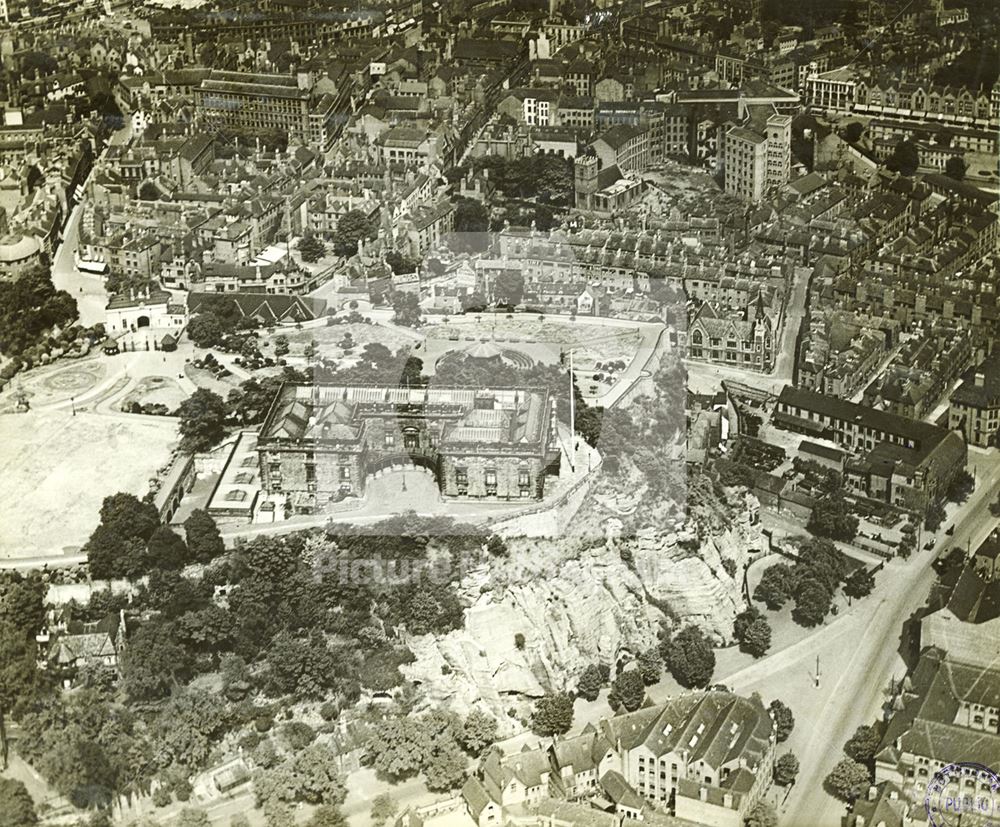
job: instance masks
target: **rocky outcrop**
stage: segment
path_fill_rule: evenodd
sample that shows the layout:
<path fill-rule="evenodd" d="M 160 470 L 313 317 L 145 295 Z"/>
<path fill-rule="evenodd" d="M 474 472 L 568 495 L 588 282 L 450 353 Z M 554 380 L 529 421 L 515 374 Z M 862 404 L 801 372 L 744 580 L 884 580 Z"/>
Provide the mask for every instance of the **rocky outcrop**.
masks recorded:
<path fill-rule="evenodd" d="M 409 643 L 417 661 L 405 669 L 411 679 L 420 680 L 430 705 L 446 702 L 461 710 L 479 700 L 495 715 L 504 716 L 510 708 L 520 709 L 524 700 L 540 696 L 547 688 L 571 690 L 581 669 L 593 662 L 615 663 L 631 659 L 637 652 L 656 644 L 663 613 L 648 601 L 644 584 L 613 547 L 605 545 L 574 551 L 572 557 L 549 542 L 514 547 L 508 561 L 468 574 L 462 588 L 474 602 L 467 611 L 465 627 L 442 637 L 424 636 Z"/>
<path fill-rule="evenodd" d="M 699 536 L 699 526 L 680 526 L 675 531 L 661 534 L 649 529 L 639 531 L 634 539 L 618 540 L 612 536 L 610 541 L 619 547 L 623 555 L 630 557 L 650 599 L 684 624 L 693 622 L 721 644 L 731 641 L 734 616 L 745 608 L 742 590 L 743 572 L 747 564 L 767 547 L 757 517 L 758 503 L 752 495 L 746 495 L 745 508 L 735 513 L 731 525 L 704 532 L 706 536 Z"/>
<path fill-rule="evenodd" d="M 755 519 L 756 501 L 751 498 L 726 527 L 717 527 L 699 538 L 699 526 L 678 526 L 667 534 L 646 530 L 631 538 L 620 538 L 620 521 L 607 520 L 605 542 L 528 540 L 510 541 L 510 557 L 469 572 L 460 586 L 470 606 L 464 628 L 441 637 L 424 636 L 408 642 L 417 660 L 403 669 L 409 678 L 421 682 L 428 706 L 449 704 L 461 712 L 476 704 L 512 726 L 508 710 L 524 712 L 528 701 L 549 689 L 573 689 L 578 675 L 589 663 L 602 662 L 612 666 L 630 661 L 638 652 L 657 644 L 660 627 L 695 623 L 721 643 L 730 639 L 734 616 L 745 607 L 741 598 L 743 565 L 763 548 L 761 530 Z"/>

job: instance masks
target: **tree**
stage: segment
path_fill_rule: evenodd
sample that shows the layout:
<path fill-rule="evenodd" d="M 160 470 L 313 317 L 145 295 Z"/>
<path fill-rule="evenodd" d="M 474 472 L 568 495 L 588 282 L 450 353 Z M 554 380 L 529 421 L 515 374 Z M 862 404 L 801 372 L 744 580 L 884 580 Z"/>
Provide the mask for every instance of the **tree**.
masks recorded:
<path fill-rule="evenodd" d="M 862 565 L 849 575 L 844 584 L 844 593 L 851 598 L 859 599 L 870 594 L 874 586 L 875 581 L 873 572 L 866 567 Z"/>
<path fill-rule="evenodd" d="M 687 688 L 706 687 L 710 682 L 715 666 L 715 656 L 710 640 L 697 626 L 689 625 L 679 631 L 670 642 L 666 652 L 666 660 L 671 673 L 677 682 Z"/>
<path fill-rule="evenodd" d="M 590 664 L 585 669 L 578 680 L 577 691 L 578 695 L 588 701 L 592 701 L 596 700 L 601 689 L 607 684 L 608 674 L 608 668 L 599 664 Z"/>
<path fill-rule="evenodd" d="M 171 763 L 194 770 L 199 769 L 205 765 L 214 746 L 229 727 L 224 707 L 216 702 L 212 695 L 203 690 L 188 688 L 177 692 L 170 697 L 153 723 L 152 730 L 163 763 Z"/>
<path fill-rule="evenodd" d="M 472 710 L 467 717 L 463 725 L 462 731 L 459 737 L 462 747 L 472 756 L 479 757 L 485 750 L 496 741 L 498 733 L 498 725 L 496 719 L 489 715 L 478 710 Z"/>
<path fill-rule="evenodd" d="M 314 743 L 275 767 L 265 771 L 259 771 L 254 778 L 254 790 L 258 801 L 261 805 L 271 802 L 340 805 L 346 796 L 346 788 L 338 768 L 337 757 L 327 745 Z"/>
<path fill-rule="evenodd" d="M 818 501 L 814 507 L 808 523 L 807 528 L 812 534 L 833 539 L 848 542 L 856 536 L 860 519 L 852 513 L 852 509 L 841 494 L 831 494 Z"/>
<path fill-rule="evenodd" d="M 177 411 L 180 418 L 181 450 L 189 452 L 199 452 L 206 451 L 216 446 L 225 436 L 225 422 L 228 412 L 227 404 L 219 395 L 204 388 L 198 388 L 190 397 L 182 402 Z"/>
<path fill-rule="evenodd" d="M 847 142 L 851 144 L 857 144 L 863 133 L 863 124 L 857 121 L 851 121 L 844 127 L 844 137 Z"/>
<path fill-rule="evenodd" d="M 419 325 L 421 320 L 421 311 L 418 294 L 407 291 L 393 291 L 391 299 L 394 312 L 393 321 L 397 324 L 410 327 L 415 327 Z"/>
<path fill-rule="evenodd" d="M 211 312 L 200 312 L 195 314 L 189 319 L 186 331 L 188 337 L 197 347 L 204 348 L 215 346 L 222 339 L 226 329 L 218 316 Z"/>
<path fill-rule="evenodd" d="M 267 800 L 262 804 L 266 827 L 296 827 L 296 820 L 290 806 L 286 803 L 278 800 Z"/>
<path fill-rule="evenodd" d="M 791 596 L 793 591 L 794 578 L 791 567 L 783 563 L 779 563 L 766 568 L 753 594 L 753 600 L 764 602 L 770 610 L 779 610 Z"/>
<path fill-rule="evenodd" d="M 615 709 L 623 708 L 629 712 L 634 711 L 642 705 L 646 695 L 645 690 L 646 684 L 640 670 L 629 670 L 620 673 L 612 684 L 608 699 L 610 705 Z"/>
<path fill-rule="evenodd" d="M 188 561 L 189 553 L 187 545 L 180 536 L 167 526 L 161 526 L 154 531 L 147 544 L 147 562 L 149 566 L 164 570 L 183 568 Z"/>
<path fill-rule="evenodd" d="M 824 781 L 824 785 L 828 792 L 834 796 L 849 803 L 858 798 L 871 783 L 871 776 L 868 768 L 852 759 L 844 759 L 836 764 Z"/>
<path fill-rule="evenodd" d="M 777 827 L 778 821 L 777 815 L 773 808 L 764 801 L 758 801 L 748 813 L 744 822 L 745 827 Z"/>
<path fill-rule="evenodd" d="M 524 277 L 519 271 L 503 270 L 496 278 L 494 285 L 494 298 L 499 306 L 515 307 L 521 303 L 524 290 Z"/>
<path fill-rule="evenodd" d="M 106 807 L 113 797 L 114 774 L 106 755 L 100 746 L 78 731 L 64 732 L 64 737 L 54 742 L 38 762 L 38 768 L 58 792 L 68 798 L 73 805 L 81 809 L 92 807 Z"/>
<path fill-rule="evenodd" d="M 376 237 L 376 228 L 373 222 L 362 212 L 358 210 L 351 210 L 343 215 L 339 220 L 333 241 L 333 250 L 337 256 L 349 257 L 357 253 L 359 240 L 370 240 Z"/>
<path fill-rule="evenodd" d="M 131 637 L 121 656 L 122 685 L 129 697 L 134 700 L 152 700 L 166 696 L 177 681 L 186 678 L 191 666 L 191 659 L 187 650 L 177 642 L 173 624 L 152 620 L 143 624 Z"/>
<path fill-rule="evenodd" d="M 795 607 L 792 614 L 794 620 L 802 626 L 809 627 L 821 624 L 830 610 L 832 595 L 825 584 L 816 580 L 806 580 L 800 586 L 795 597 Z"/>
<path fill-rule="evenodd" d="M 896 145 L 892 154 L 886 161 L 886 166 L 889 170 L 897 172 L 908 177 L 915 174 L 919 166 L 919 151 L 915 142 L 909 139 L 899 141 Z"/>
<path fill-rule="evenodd" d="M 770 647 L 772 631 L 766 619 L 758 610 L 752 608 L 737 616 L 737 638 L 741 649 L 756 658 L 762 657 Z M 757 616 L 752 618 L 747 622 L 740 624 L 740 618 L 750 613 L 755 611 Z"/>
<path fill-rule="evenodd" d="M 296 694 L 303 697 L 321 698 L 324 694 L 324 690 L 332 685 L 337 673 L 336 660 L 321 633 L 317 632 L 308 640 L 296 639 L 289 631 L 281 631 L 272 640 L 266 654 L 267 667 L 265 681 L 268 691 L 275 695 Z"/>
<path fill-rule="evenodd" d="M 573 717 L 573 700 L 564 693 L 550 693 L 536 699 L 532 722 L 532 730 L 536 733 L 543 736 L 564 734 L 571 728 Z"/>
<path fill-rule="evenodd" d="M 489 211 L 485 205 L 477 201 L 469 199 L 461 199 L 457 202 L 454 218 L 454 234 L 449 241 L 450 247 L 458 252 L 481 252 L 486 250 L 489 244 L 489 237 L 487 233 L 489 226 Z"/>
<path fill-rule="evenodd" d="M 460 296 L 460 301 L 463 312 L 469 313 L 472 312 L 481 312 L 485 310 L 487 306 L 487 298 L 478 290 L 473 292 Z"/>
<path fill-rule="evenodd" d="M 23 782 L 8 778 L 0 778 L 0 823 L 5 827 L 32 827 L 37 823 L 38 819 L 34 803 Z"/>
<path fill-rule="evenodd" d="M 313 742 L 316 737 L 316 732 L 311 726 L 302 721 L 291 721 L 283 726 L 281 734 L 290 751 L 294 753 L 302 750 Z"/>
<path fill-rule="evenodd" d="M 341 804 L 346 796 L 346 789 L 343 778 L 339 770 L 337 755 L 325 744 L 313 743 L 289 760 L 291 772 L 296 781 L 297 786 L 294 800 L 314 804 Z"/>
<path fill-rule="evenodd" d="M 311 818 L 307 823 L 307 827 L 348 827 L 348 821 L 341 811 L 339 807 L 332 805 L 320 805 L 314 812 Z"/>
<path fill-rule="evenodd" d="M 946 497 L 949 501 L 957 503 L 962 503 L 966 501 L 973 491 L 975 486 L 974 478 L 967 470 L 963 470 L 954 476 L 947 488 Z"/>
<path fill-rule="evenodd" d="M 147 502 L 140 501 L 135 495 L 122 492 L 104 497 L 99 514 L 101 524 L 115 528 L 130 537 L 136 537 L 145 541 L 149 539 L 153 532 L 160 524 L 159 516 L 154 506 Z"/>
<path fill-rule="evenodd" d="M 457 788 L 466 780 L 467 772 L 467 760 L 456 743 L 451 739 L 436 746 L 428 756 L 423 769 L 427 788 L 432 791 L 442 792 Z"/>
<path fill-rule="evenodd" d="M 859 763 L 869 766 L 873 764 L 875 755 L 882 737 L 878 728 L 870 725 L 860 725 L 850 739 L 845 743 L 844 751 L 850 758 Z"/>
<path fill-rule="evenodd" d="M 373 823 L 377 827 L 381 827 L 398 812 L 398 803 L 387 793 L 381 793 L 373 799 L 370 815 Z"/>
<path fill-rule="evenodd" d="M 298 244 L 298 250 L 302 260 L 308 263 L 316 262 L 319 259 L 326 253 L 326 247 L 322 240 L 315 236 L 310 234 L 303 237 Z"/>
<path fill-rule="evenodd" d="M 454 229 L 456 233 L 484 233 L 488 230 L 489 218 L 488 210 L 484 204 L 476 200 L 463 198 L 457 202 L 454 218 Z"/>
<path fill-rule="evenodd" d="M 778 699 L 773 699 L 768 708 L 770 714 L 776 725 L 776 741 L 780 743 L 784 742 L 790 735 L 794 728 L 794 717 L 791 709 Z"/>
<path fill-rule="evenodd" d="M 120 493 L 105 497 L 100 510 L 100 523 L 91 535 L 84 547 L 87 554 L 91 576 L 98 579 L 108 579 L 116 577 L 137 577 L 145 573 L 146 564 L 145 555 L 146 543 L 160 523 L 158 511 L 151 503 L 142 502 L 132 494 Z"/>
<path fill-rule="evenodd" d="M 177 827 L 210 827 L 210 822 L 208 816 L 203 810 L 191 808 L 184 808 L 178 815 L 176 822 Z"/>
<path fill-rule="evenodd" d="M 962 181 L 965 177 L 966 173 L 968 169 L 968 165 L 962 156 L 952 156 L 947 159 L 944 170 L 945 175 L 957 181 Z"/>
<path fill-rule="evenodd" d="M 191 559 L 201 563 L 207 563 L 224 553 L 225 547 L 221 534 L 215 521 L 207 512 L 201 509 L 194 509 L 184 523 L 185 534 Z"/>
<path fill-rule="evenodd" d="M 289 341 L 287 336 L 283 334 L 280 334 L 274 338 L 274 351 L 275 357 L 282 357 L 288 354 L 290 349 Z"/>
<path fill-rule="evenodd" d="M 934 500 L 928 506 L 925 517 L 925 527 L 931 531 L 936 531 L 944 521 L 946 517 L 946 513 L 943 505 L 940 500 Z"/>
<path fill-rule="evenodd" d="M 783 754 L 776 759 L 773 773 L 775 782 L 786 787 L 794 784 L 799 770 L 799 762 L 795 755 L 790 752 Z"/>
<path fill-rule="evenodd" d="M 424 727 L 419 721 L 410 718 L 388 719 L 375 727 L 366 747 L 366 759 L 379 775 L 393 781 L 399 781 L 416 775 L 423 766 L 425 758 L 431 747 L 429 737 Z"/>
<path fill-rule="evenodd" d="M 655 648 L 650 648 L 640 653 L 637 659 L 639 672 L 646 686 L 656 684 L 661 679 L 663 668 L 663 661 L 659 651 Z"/>

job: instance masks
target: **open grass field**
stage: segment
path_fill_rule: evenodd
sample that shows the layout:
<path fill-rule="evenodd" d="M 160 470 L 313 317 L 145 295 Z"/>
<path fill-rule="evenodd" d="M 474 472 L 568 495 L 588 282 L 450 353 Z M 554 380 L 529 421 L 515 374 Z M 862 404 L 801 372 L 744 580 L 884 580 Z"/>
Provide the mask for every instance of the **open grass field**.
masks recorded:
<path fill-rule="evenodd" d="M 34 412 L 0 415 L 0 508 L 0 558 L 6 559 L 76 552 L 97 524 L 100 505 L 105 496 L 122 491 L 142 496 L 147 490 L 149 478 L 169 459 L 171 444 L 176 441 L 176 421 L 157 417 L 107 416 L 85 413 L 73 417 L 68 411 Z"/>

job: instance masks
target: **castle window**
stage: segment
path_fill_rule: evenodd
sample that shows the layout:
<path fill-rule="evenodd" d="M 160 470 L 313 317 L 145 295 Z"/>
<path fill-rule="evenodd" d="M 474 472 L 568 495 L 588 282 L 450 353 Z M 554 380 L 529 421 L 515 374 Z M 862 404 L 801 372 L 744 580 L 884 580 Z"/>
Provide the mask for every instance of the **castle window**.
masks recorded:
<path fill-rule="evenodd" d="M 488 493 L 496 493 L 497 483 L 497 474 L 495 469 L 487 469 L 485 472 L 485 484 Z"/>

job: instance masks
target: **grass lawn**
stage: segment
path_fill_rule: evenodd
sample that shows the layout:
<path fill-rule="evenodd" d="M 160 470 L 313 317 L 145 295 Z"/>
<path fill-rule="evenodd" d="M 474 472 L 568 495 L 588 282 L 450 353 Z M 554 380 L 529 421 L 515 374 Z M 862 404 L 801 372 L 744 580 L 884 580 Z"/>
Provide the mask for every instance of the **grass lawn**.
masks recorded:
<path fill-rule="evenodd" d="M 475 324 L 476 317 L 466 317 L 461 321 L 429 325 L 421 329 L 426 336 L 441 339 L 476 340 L 485 338 L 492 340 L 502 347 L 504 342 L 550 343 L 563 349 L 576 348 L 575 359 L 578 363 L 578 369 L 588 369 L 596 363 L 620 359 L 628 363 L 634 357 L 641 338 L 636 328 L 620 328 L 591 324 L 581 321 L 571 323 L 539 321 L 538 317 L 522 314 L 512 318 L 483 316 L 480 323 Z"/>
<path fill-rule="evenodd" d="M 364 345 L 375 342 L 382 344 L 395 352 L 404 347 L 410 348 L 419 340 L 408 336 L 395 328 L 376 324 L 354 323 L 343 324 L 299 330 L 280 330 L 260 338 L 261 350 L 265 356 L 274 356 L 273 345 L 275 338 L 280 335 L 286 336 L 289 343 L 289 357 L 302 356 L 307 345 L 313 340 L 317 343 L 320 355 L 329 358 L 342 358 L 345 352 L 340 344 L 348 333 L 355 344 L 354 353 L 360 351 Z"/>
<path fill-rule="evenodd" d="M 150 376 L 139 380 L 136 386 L 121 403 L 122 407 L 133 402 L 143 405 L 148 404 L 163 404 L 172 412 L 188 397 L 173 378 L 158 376 Z"/>
<path fill-rule="evenodd" d="M 114 417 L 85 413 L 73 417 L 68 411 L 32 412 L 0 416 L 0 444 L 6 446 L 0 457 L 0 558 L 26 557 L 76 552 L 97 524 L 99 509 L 104 496 L 122 491 L 144 496 L 150 478 L 169 458 L 171 444 L 176 441 L 176 421 L 157 417 Z"/>

